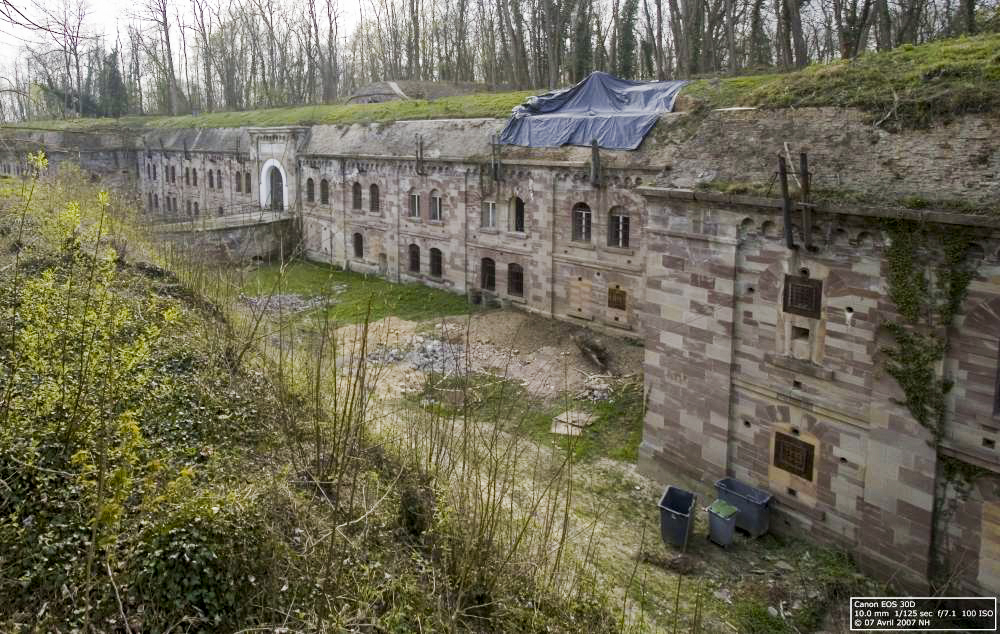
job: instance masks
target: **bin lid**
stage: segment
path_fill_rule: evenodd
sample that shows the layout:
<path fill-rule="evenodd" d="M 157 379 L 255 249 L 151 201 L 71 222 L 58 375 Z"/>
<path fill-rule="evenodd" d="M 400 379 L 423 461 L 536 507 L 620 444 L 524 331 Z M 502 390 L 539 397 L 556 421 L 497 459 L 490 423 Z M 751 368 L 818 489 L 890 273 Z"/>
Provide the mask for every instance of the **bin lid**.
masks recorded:
<path fill-rule="evenodd" d="M 709 506 L 709 511 L 724 519 L 728 519 L 738 513 L 738 508 L 722 499 L 717 499 Z"/>

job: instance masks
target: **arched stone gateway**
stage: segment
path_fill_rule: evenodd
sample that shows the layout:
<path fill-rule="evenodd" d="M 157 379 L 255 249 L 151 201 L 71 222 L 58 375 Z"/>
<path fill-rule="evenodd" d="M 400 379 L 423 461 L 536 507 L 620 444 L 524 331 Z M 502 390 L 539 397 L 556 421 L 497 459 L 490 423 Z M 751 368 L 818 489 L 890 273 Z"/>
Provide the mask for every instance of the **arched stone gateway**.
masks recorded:
<path fill-rule="evenodd" d="M 263 164 L 260 174 L 260 184 L 259 191 L 261 208 L 279 210 L 285 210 L 288 199 L 288 181 L 286 173 L 280 162 L 274 159 L 269 159 Z"/>

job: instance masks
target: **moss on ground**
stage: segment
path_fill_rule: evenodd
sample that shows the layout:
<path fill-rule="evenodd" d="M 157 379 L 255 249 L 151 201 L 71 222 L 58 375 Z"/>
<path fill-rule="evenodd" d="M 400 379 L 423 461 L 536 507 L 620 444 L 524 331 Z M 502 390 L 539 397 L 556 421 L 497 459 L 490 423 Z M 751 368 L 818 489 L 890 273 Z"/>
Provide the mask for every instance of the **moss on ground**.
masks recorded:
<path fill-rule="evenodd" d="M 363 321 L 370 305 L 371 309 L 370 320 L 375 321 L 390 316 L 408 320 L 420 320 L 468 313 L 472 308 L 464 295 L 432 288 L 419 284 L 397 284 L 378 277 L 338 269 L 328 265 L 302 261 L 295 261 L 287 265 L 267 264 L 250 271 L 242 283 L 242 292 L 249 296 L 266 296 L 271 293 L 292 293 L 308 297 L 330 297 L 331 303 L 325 308 L 314 311 L 313 316 L 326 312 L 331 321 L 345 323 L 358 323 Z"/>

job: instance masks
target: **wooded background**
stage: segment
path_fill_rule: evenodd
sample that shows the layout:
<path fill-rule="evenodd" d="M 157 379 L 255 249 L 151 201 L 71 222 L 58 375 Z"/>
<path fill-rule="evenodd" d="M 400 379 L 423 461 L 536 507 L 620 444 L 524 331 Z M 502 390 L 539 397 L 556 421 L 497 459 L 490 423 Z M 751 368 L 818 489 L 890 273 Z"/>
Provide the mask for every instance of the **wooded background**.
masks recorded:
<path fill-rule="evenodd" d="M 24 44 L 17 59 L 0 64 L 0 121 L 79 116 L 119 116 L 123 114 L 176 114 L 339 102 L 366 83 L 388 79 L 482 83 L 484 90 L 554 88 L 570 84 L 599 69 L 630 79 L 665 79 L 786 69 L 934 39 L 999 28 L 1000 0 L 366 0 L 351 6 L 350 20 L 337 0 L 137 0 L 126 26 L 110 38 L 92 22 L 89 0 L 57 0 L 23 7 L 0 0 L 0 20 L 33 31 L 33 42 Z"/>

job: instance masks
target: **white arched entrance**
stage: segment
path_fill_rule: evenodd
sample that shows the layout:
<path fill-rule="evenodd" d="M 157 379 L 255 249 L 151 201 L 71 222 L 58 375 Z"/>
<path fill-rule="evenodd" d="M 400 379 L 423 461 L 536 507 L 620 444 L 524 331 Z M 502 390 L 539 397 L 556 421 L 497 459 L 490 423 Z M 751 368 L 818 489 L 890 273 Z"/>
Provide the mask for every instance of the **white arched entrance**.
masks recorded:
<path fill-rule="evenodd" d="M 262 208 L 271 208 L 272 189 L 279 187 L 279 183 L 271 181 L 276 173 L 280 179 L 281 203 L 281 210 L 285 209 L 289 206 L 288 187 L 288 177 L 280 162 L 275 159 L 268 159 L 263 165 L 260 172 L 259 183 L 259 194 L 260 204 Z"/>

